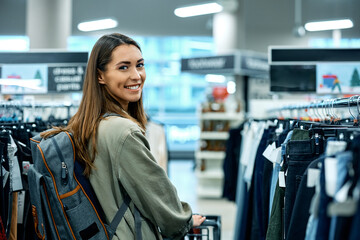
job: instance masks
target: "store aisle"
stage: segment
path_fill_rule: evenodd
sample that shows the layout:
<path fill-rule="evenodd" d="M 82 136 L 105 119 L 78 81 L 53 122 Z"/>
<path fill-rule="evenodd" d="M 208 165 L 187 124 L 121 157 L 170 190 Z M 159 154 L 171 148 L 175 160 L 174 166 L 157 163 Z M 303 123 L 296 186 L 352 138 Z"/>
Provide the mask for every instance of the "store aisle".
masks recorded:
<path fill-rule="evenodd" d="M 206 215 L 220 215 L 221 217 L 222 227 L 221 232 L 222 230 L 222 240 L 232 240 L 234 231 L 236 208 L 235 203 L 224 199 L 206 199 L 198 198 L 196 194 L 196 190 L 197 184 L 195 173 L 193 167 L 193 161 L 189 160 L 173 160 L 169 162 L 169 176 L 171 180 L 176 187 L 177 188 L 180 199 L 189 203 L 191 206 L 194 212 Z"/>

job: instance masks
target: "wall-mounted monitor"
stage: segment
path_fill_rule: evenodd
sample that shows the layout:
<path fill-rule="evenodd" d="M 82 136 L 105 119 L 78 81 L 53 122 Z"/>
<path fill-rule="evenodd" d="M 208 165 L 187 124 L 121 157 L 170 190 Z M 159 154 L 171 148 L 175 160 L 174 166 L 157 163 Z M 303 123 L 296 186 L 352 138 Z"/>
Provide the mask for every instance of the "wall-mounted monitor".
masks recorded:
<path fill-rule="evenodd" d="M 329 48 L 325 49 L 313 48 L 269 47 L 270 83 L 270 90 L 273 92 L 289 92 L 310 93 L 327 94 L 331 93 L 338 94 L 347 94 L 358 93 L 360 90 L 360 49 L 352 48 Z"/>
<path fill-rule="evenodd" d="M 270 71 L 271 91 L 276 92 L 316 92 L 316 66 L 312 65 L 270 65 Z"/>

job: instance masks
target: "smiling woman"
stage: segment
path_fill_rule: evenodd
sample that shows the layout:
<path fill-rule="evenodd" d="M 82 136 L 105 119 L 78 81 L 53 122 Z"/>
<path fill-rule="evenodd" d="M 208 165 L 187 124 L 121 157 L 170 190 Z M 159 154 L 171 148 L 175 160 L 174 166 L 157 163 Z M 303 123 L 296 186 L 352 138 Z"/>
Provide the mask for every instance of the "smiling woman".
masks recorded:
<path fill-rule="evenodd" d="M 42 137 L 46 137 L 64 130 L 70 131 L 73 135 L 76 149 L 77 159 L 85 165 L 84 175 L 88 176 L 108 223 L 113 219 L 116 212 L 125 200 L 127 195 L 131 198 L 132 202 L 117 228 L 113 239 L 138 239 L 160 239 L 164 236 L 173 239 L 181 239 L 194 226 L 199 226 L 206 218 L 199 215 L 193 215 L 190 206 L 186 203 L 180 201 L 176 189 L 167 176 L 163 168 L 159 165 L 150 151 L 149 144 L 145 136 L 146 117 L 142 102 L 142 92 L 146 76 L 142 54 L 140 47 L 132 38 L 119 34 L 112 34 L 101 37 L 95 44 L 89 59 L 83 86 L 83 97 L 77 113 L 70 120 L 68 126 L 43 133 Z M 143 221 L 138 221 L 139 212 Z"/>
<path fill-rule="evenodd" d="M 108 64 L 106 72 L 99 70 L 99 83 L 104 85 L 104 86 L 111 96 L 119 102 L 124 110 L 127 111 L 129 102 L 136 102 L 141 98 L 142 90 L 146 78 L 146 74 L 144 66 L 144 60 L 141 53 L 140 49 L 133 45 L 121 45 L 114 49 L 112 56 L 112 60 Z"/>

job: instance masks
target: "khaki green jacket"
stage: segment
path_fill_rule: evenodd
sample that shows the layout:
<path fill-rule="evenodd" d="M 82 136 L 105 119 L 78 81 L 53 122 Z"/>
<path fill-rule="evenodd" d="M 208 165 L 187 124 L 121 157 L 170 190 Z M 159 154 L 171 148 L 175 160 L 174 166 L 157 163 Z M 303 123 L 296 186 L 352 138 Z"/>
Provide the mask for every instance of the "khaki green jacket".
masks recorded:
<path fill-rule="evenodd" d="M 162 235 L 167 238 L 178 239 L 185 235 L 192 226 L 192 212 L 190 206 L 186 203 L 180 201 L 175 188 L 170 181 L 165 172 L 157 163 L 150 151 L 148 142 L 137 125 L 130 120 L 121 117 L 111 116 L 101 121 L 98 129 L 97 140 L 97 154 L 94 162 L 96 169 L 92 170 L 90 177 L 90 181 L 104 211 L 108 224 L 112 219 L 123 202 L 123 198 L 120 187 L 124 188 L 132 200 L 130 205 L 130 209 L 127 210 L 117 229 L 113 239 L 135 239 L 135 228 L 133 210 L 134 203 L 141 213 L 143 219 L 141 227 L 143 240 L 162 239 Z"/>

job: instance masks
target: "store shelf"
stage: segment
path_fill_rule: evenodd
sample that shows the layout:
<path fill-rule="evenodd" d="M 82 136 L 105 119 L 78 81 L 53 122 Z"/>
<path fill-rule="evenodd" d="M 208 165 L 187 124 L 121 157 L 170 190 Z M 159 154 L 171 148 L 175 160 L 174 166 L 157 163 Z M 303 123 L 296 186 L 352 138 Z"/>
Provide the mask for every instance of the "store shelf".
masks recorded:
<path fill-rule="evenodd" d="M 196 171 L 196 175 L 198 179 L 218 179 L 222 180 L 224 176 L 222 169 L 211 169 L 213 170 L 201 171 Z"/>
<path fill-rule="evenodd" d="M 198 159 L 208 159 L 219 160 L 223 160 L 225 157 L 225 152 L 223 151 L 199 151 L 195 152 L 195 157 Z"/>
<path fill-rule="evenodd" d="M 222 196 L 222 189 L 218 188 L 210 188 L 198 187 L 197 190 L 197 194 L 199 197 L 206 198 L 221 198 Z"/>
<path fill-rule="evenodd" d="M 203 113 L 198 117 L 202 120 L 242 120 L 243 118 L 243 114 L 241 113 L 222 112 L 209 112 L 207 113 Z"/>
<path fill-rule="evenodd" d="M 219 140 L 227 140 L 229 137 L 229 133 L 227 132 L 222 132 L 208 131 L 204 131 L 200 133 L 200 139 L 204 139 Z"/>
<path fill-rule="evenodd" d="M 220 198 L 222 197 L 224 174 L 222 166 L 226 155 L 225 149 L 226 147 L 226 141 L 229 137 L 229 129 L 234 126 L 237 126 L 244 118 L 244 114 L 241 112 L 203 112 L 199 111 L 200 129 L 203 129 L 200 133 L 200 149 L 194 153 L 197 163 L 196 176 L 198 180 L 197 192 L 199 197 Z"/>

